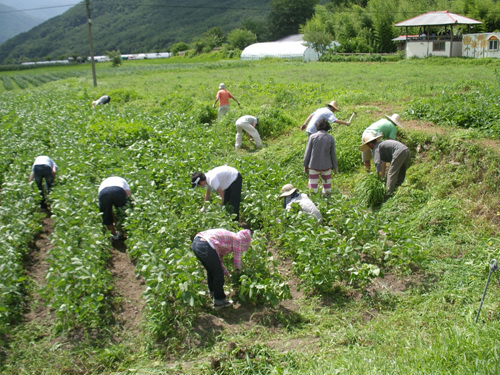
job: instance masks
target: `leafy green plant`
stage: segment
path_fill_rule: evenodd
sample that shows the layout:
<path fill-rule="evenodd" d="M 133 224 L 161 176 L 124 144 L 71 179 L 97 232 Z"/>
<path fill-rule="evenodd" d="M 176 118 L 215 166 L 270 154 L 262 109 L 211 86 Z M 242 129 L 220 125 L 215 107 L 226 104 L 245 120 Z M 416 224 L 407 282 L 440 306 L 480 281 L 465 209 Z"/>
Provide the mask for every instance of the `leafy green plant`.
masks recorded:
<path fill-rule="evenodd" d="M 354 193 L 354 195 L 360 202 L 363 206 L 371 208 L 376 207 L 383 203 L 386 197 L 386 189 L 385 185 L 377 173 L 369 173 L 362 177 L 360 182 L 356 186 Z"/>

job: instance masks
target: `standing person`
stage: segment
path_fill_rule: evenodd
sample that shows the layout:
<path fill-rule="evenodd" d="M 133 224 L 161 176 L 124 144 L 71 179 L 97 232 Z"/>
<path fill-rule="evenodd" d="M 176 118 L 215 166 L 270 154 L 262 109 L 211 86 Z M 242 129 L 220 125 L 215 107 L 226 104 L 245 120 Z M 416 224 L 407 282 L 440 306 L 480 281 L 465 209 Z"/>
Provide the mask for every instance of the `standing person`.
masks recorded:
<path fill-rule="evenodd" d="M 331 184 L 332 168 L 336 175 L 338 169 L 335 145 L 335 140 L 327 131 L 331 129 L 330 123 L 325 119 L 321 119 L 317 125 L 317 132 L 309 137 L 305 152 L 303 164 L 305 173 L 309 176 L 308 186 L 317 194 L 319 178 L 320 174 L 323 180 L 322 196 L 326 195 L 330 197 L 331 191 Z"/>
<path fill-rule="evenodd" d="M 232 302 L 227 300 L 224 291 L 224 275 L 231 276 L 223 264 L 223 256 L 232 252 L 235 272 L 241 272 L 241 255 L 249 248 L 251 240 L 251 233 L 249 229 L 242 230 L 236 233 L 220 228 L 218 229 L 212 229 L 200 232 L 196 235 L 192 243 L 192 251 L 205 268 L 207 273 L 207 282 L 210 295 L 213 299 L 213 305 L 214 309 L 219 309 L 231 306 Z"/>
<path fill-rule="evenodd" d="M 250 115 L 246 115 L 239 118 L 236 122 L 236 128 L 237 132 L 236 135 L 235 148 L 237 149 L 241 148 L 242 144 L 242 134 L 244 130 L 249 136 L 251 136 L 254 141 L 257 148 L 261 147 L 261 139 L 259 133 L 256 129 L 256 125 L 258 124 L 258 118 Z"/>
<path fill-rule="evenodd" d="M 384 115 L 385 117 L 372 124 L 367 128 L 365 130 L 362 135 L 362 143 L 367 139 L 373 135 L 383 135 L 384 140 L 395 140 L 397 132 L 397 126 L 403 128 L 399 114 L 394 114 L 391 116 Z M 370 149 L 366 146 L 365 151 L 362 151 L 362 160 L 365 167 L 366 172 L 370 173 L 372 153 Z"/>
<path fill-rule="evenodd" d="M 46 195 L 51 191 L 54 181 L 56 177 L 57 169 L 58 168 L 56 164 L 50 157 L 46 156 L 40 156 L 36 157 L 32 166 L 32 170 L 29 177 L 29 182 L 35 180 L 36 185 L 40 192 L 41 196 L 41 200 L 40 207 L 44 209 L 48 208 L 47 207 L 46 200 Z M 45 180 L 46 189 L 45 190 L 42 181 Z"/>
<path fill-rule="evenodd" d="M 106 104 L 110 102 L 111 100 L 111 99 L 108 95 L 104 95 L 97 100 L 92 102 L 93 107 L 97 107 L 95 106 Z"/>
<path fill-rule="evenodd" d="M 317 125 L 321 119 L 325 119 L 332 124 L 337 123 L 345 125 L 350 125 L 350 122 L 343 121 L 336 118 L 333 112 L 340 111 L 338 107 L 337 101 L 334 100 L 323 107 L 310 114 L 303 124 L 300 129 L 306 131 L 309 136 L 317 132 Z"/>
<path fill-rule="evenodd" d="M 315 216 L 318 221 L 318 224 L 322 224 L 323 218 L 320 212 L 316 206 L 309 197 L 305 194 L 300 192 L 291 184 L 287 184 L 282 187 L 281 192 L 280 198 L 284 198 L 283 206 L 287 211 L 291 210 L 292 204 L 297 203 L 300 207 L 302 211 L 311 215 Z"/>
<path fill-rule="evenodd" d="M 199 186 L 206 188 L 204 203 L 210 200 L 211 191 L 218 193 L 222 200 L 221 204 L 234 213 L 237 214 L 235 220 L 239 222 L 239 211 L 241 199 L 242 181 L 242 176 L 235 168 L 224 165 L 225 166 L 220 166 L 208 171 L 206 174 L 199 172 L 193 173 L 191 180 L 192 188 Z M 205 212 L 205 205 L 201 208 L 200 212 Z"/>
<path fill-rule="evenodd" d="M 216 98 L 213 104 L 214 109 L 216 104 L 219 100 L 218 120 L 221 120 L 224 115 L 229 111 L 229 99 L 232 99 L 237 102 L 238 106 L 240 106 L 240 102 L 229 92 L 226 90 L 225 85 L 224 83 L 220 83 L 219 88 L 219 90 L 216 95 Z"/>
<path fill-rule="evenodd" d="M 387 172 L 387 183 L 386 181 L 387 193 L 389 196 L 393 194 L 396 187 L 400 186 L 404 181 L 410 158 L 409 148 L 400 142 L 393 140 L 387 140 L 379 142 L 382 136 L 380 135 L 372 134 L 372 137 L 370 137 L 364 141 L 360 148 L 361 152 L 366 147 L 372 150 L 374 163 L 377 171 L 382 178 L 384 178 L 386 174 L 386 167 L 385 163 L 391 163 Z"/>
<path fill-rule="evenodd" d="M 113 207 L 118 208 L 125 206 L 129 197 L 131 196 L 130 188 L 126 180 L 120 177 L 115 176 L 104 179 L 98 188 L 99 210 L 103 213 L 102 220 L 107 229 L 111 231 L 112 236 L 111 240 L 121 240 L 125 238 L 119 230 L 116 230 L 115 225 L 117 223 L 116 216 L 113 212 Z"/>

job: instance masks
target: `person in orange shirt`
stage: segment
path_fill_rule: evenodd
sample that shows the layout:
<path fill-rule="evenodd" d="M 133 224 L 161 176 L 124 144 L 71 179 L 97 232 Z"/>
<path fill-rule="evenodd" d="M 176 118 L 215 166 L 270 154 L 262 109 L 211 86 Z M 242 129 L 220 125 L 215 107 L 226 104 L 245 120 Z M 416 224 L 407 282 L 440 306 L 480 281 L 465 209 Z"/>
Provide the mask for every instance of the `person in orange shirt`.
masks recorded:
<path fill-rule="evenodd" d="M 219 87 L 219 91 L 217 93 L 215 101 L 213 104 L 214 109 L 216 104 L 219 100 L 218 120 L 219 120 L 228 112 L 229 108 L 229 100 L 230 98 L 237 102 L 239 106 L 241 104 L 240 103 L 231 93 L 226 90 L 225 85 L 224 83 L 220 83 Z"/>

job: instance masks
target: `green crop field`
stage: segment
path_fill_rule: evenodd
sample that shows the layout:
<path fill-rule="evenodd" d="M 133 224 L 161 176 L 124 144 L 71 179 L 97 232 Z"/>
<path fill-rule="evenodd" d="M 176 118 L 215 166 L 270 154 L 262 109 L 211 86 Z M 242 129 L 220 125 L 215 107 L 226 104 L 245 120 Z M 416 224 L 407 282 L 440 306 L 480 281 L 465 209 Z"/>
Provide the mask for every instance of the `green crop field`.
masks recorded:
<path fill-rule="evenodd" d="M 173 58 L 160 61 L 128 61 L 119 67 L 97 63 L 97 87 L 93 87 L 90 65 L 54 67 L 0 73 L 0 373 L 9 374 L 499 374 L 500 292 L 497 276 L 493 274 L 477 323 L 476 317 L 492 259 L 499 259 L 500 115 L 500 60 L 431 59 L 388 62 L 305 63 L 276 60 L 251 61 Z M 308 190 L 302 162 L 307 136 L 299 128 L 309 114 L 334 99 L 339 103 L 339 118 L 346 121 L 354 110 L 357 114 L 350 126 L 336 125 L 330 132 L 335 138 L 340 172 L 334 177 L 331 198 L 312 197 L 325 218 L 322 226 L 296 210 L 287 213 L 278 197 L 281 187 L 290 182 L 304 192 Z M 226 279 L 225 289 L 235 304 L 232 308 L 214 312 L 207 294 L 204 270 L 191 252 L 191 241 L 198 231 L 222 227 L 236 232 L 241 225 L 252 230 L 252 244 L 243 257 L 243 271 L 238 277 Z M 397 112 L 405 125 L 396 138 L 410 148 L 411 160 L 406 180 L 393 197 L 384 200 L 379 180 L 364 171 L 359 150 L 363 130 L 374 121 Z M 225 164 L 236 167 L 243 175 L 243 199 L 239 224 L 221 209 L 215 196 L 202 214 L 203 190 L 190 188 L 190 175 Z M 123 218 L 127 238 L 121 246 L 111 244 L 98 211 L 97 190 L 104 177 L 119 175 L 129 181 L 133 199 Z M 38 209 L 38 190 L 27 181 L 35 156 L 48 155 L 60 166 L 55 186 L 49 197 L 51 214 Z M 242 149 L 234 150 L 236 118 L 247 113 L 258 117 L 264 147 L 257 149 L 245 136 Z M 231 102 L 231 111 L 220 122 L 212 105 L 220 82 L 242 103 Z M 90 103 L 105 94 L 112 96 L 111 104 L 93 108 Z"/>

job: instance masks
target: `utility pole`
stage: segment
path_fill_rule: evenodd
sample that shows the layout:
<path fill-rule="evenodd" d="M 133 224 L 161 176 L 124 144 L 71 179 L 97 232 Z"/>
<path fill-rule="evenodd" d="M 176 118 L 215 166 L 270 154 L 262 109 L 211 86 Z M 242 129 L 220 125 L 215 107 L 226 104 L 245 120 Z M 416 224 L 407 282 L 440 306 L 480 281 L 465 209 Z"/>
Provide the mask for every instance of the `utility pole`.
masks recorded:
<path fill-rule="evenodd" d="M 91 63 L 92 67 L 93 81 L 94 87 L 97 87 L 97 83 L 95 65 L 94 56 L 93 45 L 91 28 L 91 24 L 90 9 L 89 0 L 85 0 L 86 9 L 88 26 L 89 30 L 89 43 L 90 47 Z"/>

